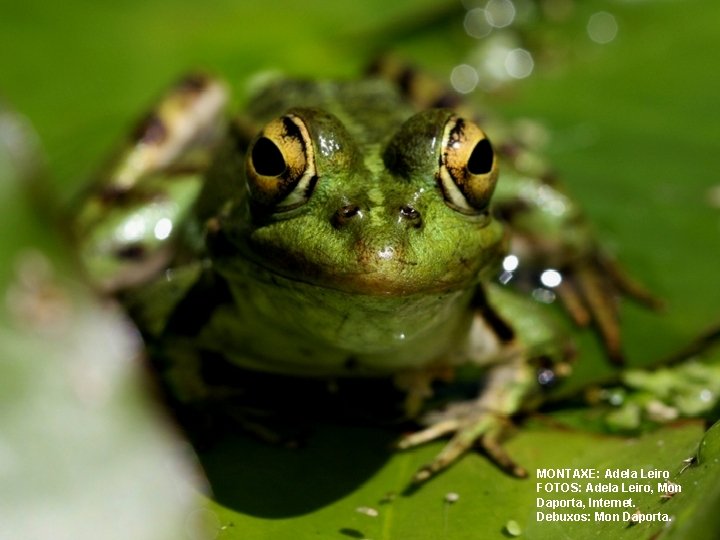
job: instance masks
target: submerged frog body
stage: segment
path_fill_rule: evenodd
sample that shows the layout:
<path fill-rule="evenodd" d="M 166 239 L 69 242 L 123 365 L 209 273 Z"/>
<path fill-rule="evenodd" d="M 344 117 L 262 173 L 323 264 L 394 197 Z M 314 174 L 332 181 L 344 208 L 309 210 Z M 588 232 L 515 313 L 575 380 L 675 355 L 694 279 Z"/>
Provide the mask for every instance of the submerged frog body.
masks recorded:
<path fill-rule="evenodd" d="M 483 390 L 477 400 L 433 415 L 431 425 L 399 442 L 405 448 L 448 434 L 455 434 L 438 458 L 416 474 L 417 482 L 429 478 L 479 442 L 497 462 L 516 475 L 524 475 L 497 443 L 506 419 L 532 400 L 539 388 L 538 369 L 566 364 L 570 347 L 562 332 L 536 303 L 492 283 L 510 244 L 526 257 L 577 270 L 579 286 L 564 291 L 576 320 L 596 319 L 611 356 L 619 356 L 616 316 L 602 288 L 609 285 L 636 292 L 627 280 L 606 276 L 615 267 L 599 254 L 576 207 L 566 196 L 520 165 L 519 148 L 508 141 L 493 145 L 471 115 L 443 107 L 419 108 L 391 81 L 376 77 L 353 82 L 272 81 L 259 91 L 240 120 L 225 121 L 225 88 L 219 81 L 193 75 L 171 89 L 142 124 L 126 149 L 91 189 L 76 219 L 77 237 L 88 273 L 98 286 L 120 297 L 154 350 L 183 365 L 201 364 L 210 352 L 246 369 L 307 377 L 392 377 L 407 394 L 407 413 L 417 415 L 434 379 L 466 364 L 485 367 Z M 502 166 L 509 171 L 498 186 L 495 207 L 491 203 Z M 438 93 L 434 104 L 447 104 L 448 97 Z"/>

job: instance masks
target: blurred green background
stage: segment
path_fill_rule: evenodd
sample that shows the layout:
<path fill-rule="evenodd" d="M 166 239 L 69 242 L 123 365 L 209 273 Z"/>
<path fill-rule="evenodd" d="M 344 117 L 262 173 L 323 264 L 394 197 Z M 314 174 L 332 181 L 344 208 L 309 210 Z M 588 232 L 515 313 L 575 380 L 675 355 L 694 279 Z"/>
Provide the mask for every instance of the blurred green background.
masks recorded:
<path fill-rule="evenodd" d="M 602 237 L 627 268 L 667 301 L 666 313 L 651 313 L 627 303 L 622 307 L 627 356 L 637 365 L 652 363 L 673 353 L 720 319 L 718 276 L 720 265 L 720 125 L 718 60 L 720 4 L 709 0 L 543 2 L 553 8 L 545 16 L 477 40 L 462 27 L 468 10 L 485 4 L 421 0 L 334 2 L 316 0 L 251 2 L 131 1 L 108 3 L 75 0 L 62 2 L 0 2 L 0 97 L 32 124 L 39 137 L 47 181 L 59 205 L 67 205 L 156 95 L 181 73 L 199 67 L 221 75 L 235 87 L 234 102 L 240 108 L 247 80 L 258 71 L 274 70 L 307 77 L 356 77 L 378 52 L 393 51 L 443 80 L 460 64 L 478 65 L 489 55 L 483 44 L 504 32 L 535 55 L 534 73 L 490 92 L 475 90 L 470 98 L 511 118 L 541 118 L 552 136 L 547 151 L 571 192 L 582 202 Z M 192 461 L 148 406 L 136 363 L 116 359 L 132 355 L 133 341 L 123 322 L 92 302 L 80 285 L 58 234 L 24 197 L 23 168 L 4 146 L 0 159 L 1 189 L 0 279 L 7 299 L 19 288 L 33 298 L 57 287 L 70 305 L 58 330 L 16 314 L 11 300 L 5 302 L 0 350 L 0 538 L 213 538 L 502 538 L 507 520 L 517 520 L 528 538 L 554 538 L 557 525 L 534 523 L 534 493 L 529 485 L 503 476 L 480 456 L 472 456 L 410 497 L 396 497 L 414 469 L 439 450 L 437 445 L 390 457 L 386 447 L 388 432 L 335 426 L 323 427 L 308 450 L 295 454 L 234 439 L 200 456 L 216 492 L 215 503 L 194 496 Z M 703 434 L 700 422 L 665 428 L 630 444 L 624 439 L 557 428 L 549 418 L 533 423 L 510 443 L 513 455 L 531 470 L 535 467 L 649 465 L 677 472 Z M 690 472 L 695 486 L 664 506 L 678 518 L 666 537 L 693 539 L 692 522 L 719 529 L 711 507 L 718 502 L 718 471 L 712 460 Z M 567 392 L 611 373 L 591 333 L 578 333 L 582 357 Z M 659 529 L 650 525 L 618 529 L 608 525 L 601 529 L 578 526 L 564 530 L 572 538 L 596 537 L 597 532 L 643 538 Z M 587 30 L 592 15 L 610 13 L 617 25 L 617 36 L 605 44 L 591 40 Z M 59 284 L 39 270 L 29 246 L 49 254 Z M 35 281 L 15 276 L 18 267 L 40 274 Z M 355 510 L 364 506 L 380 509 L 378 518 Z M 67 374 L 81 371 L 105 388 Z M 462 497 L 454 506 L 443 501 L 449 491 Z M 717 433 L 708 447 L 717 450 Z M 660 503 L 648 497 L 646 508 Z"/>

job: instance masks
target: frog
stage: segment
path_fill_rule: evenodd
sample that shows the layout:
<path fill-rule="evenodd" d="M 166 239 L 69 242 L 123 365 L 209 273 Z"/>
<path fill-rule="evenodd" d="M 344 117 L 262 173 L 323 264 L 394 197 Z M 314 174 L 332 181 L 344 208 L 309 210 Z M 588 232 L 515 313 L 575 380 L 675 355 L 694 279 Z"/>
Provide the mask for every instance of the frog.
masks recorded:
<path fill-rule="evenodd" d="M 552 179 L 547 165 L 535 149 L 502 123 L 478 114 L 441 86 L 432 86 L 419 71 L 386 62 L 358 80 L 321 80 L 269 77 L 255 85 L 242 115 L 229 114 L 229 86 L 214 76 L 196 73 L 184 77 L 163 95 L 82 195 L 73 219 L 73 233 L 84 272 L 98 290 L 122 302 L 154 356 L 162 357 L 166 380 L 183 402 L 204 398 L 211 391 L 200 375 L 203 364 L 218 356 L 243 370 L 309 379 L 390 379 L 405 395 L 403 409 L 423 427 L 398 439 L 397 448 L 408 449 L 446 436 L 450 439 L 437 456 L 413 475 L 412 482 L 423 483 L 477 447 L 512 476 L 527 477 L 527 471 L 509 456 L 501 443 L 513 416 L 541 401 L 544 387 L 567 371 L 576 352 L 563 321 L 525 293 L 504 286 L 509 272 L 518 283 L 536 280 L 547 268 L 557 269 L 563 284 L 555 289 L 578 324 L 594 324 L 610 358 L 619 363 L 622 355 L 616 297 L 624 295 L 652 303 L 651 295 L 624 274 L 617 263 L 602 250 L 578 205 Z M 436 410 L 424 410 L 437 381 L 448 381 L 468 365 L 480 373 L 477 396 Z M 508 257 L 527 262 L 527 270 L 508 269 Z"/>

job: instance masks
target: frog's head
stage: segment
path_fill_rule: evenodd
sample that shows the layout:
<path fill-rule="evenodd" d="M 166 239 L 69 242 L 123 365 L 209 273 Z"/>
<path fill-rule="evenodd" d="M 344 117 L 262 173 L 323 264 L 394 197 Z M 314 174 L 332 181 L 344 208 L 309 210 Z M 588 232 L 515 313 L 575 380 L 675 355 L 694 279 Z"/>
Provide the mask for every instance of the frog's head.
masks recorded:
<path fill-rule="evenodd" d="M 392 132 L 383 134 L 343 124 L 338 117 L 318 108 L 293 109 L 267 124 L 249 146 L 245 159 L 246 191 L 220 223 L 226 238 L 249 258 L 285 277 L 356 293 L 379 295 L 442 291 L 473 286 L 500 254 L 503 234 L 499 225 L 492 218 L 488 207 L 497 179 L 497 159 L 485 134 L 474 122 L 459 117 L 447 109 L 432 109 L 411 116 Z"/>

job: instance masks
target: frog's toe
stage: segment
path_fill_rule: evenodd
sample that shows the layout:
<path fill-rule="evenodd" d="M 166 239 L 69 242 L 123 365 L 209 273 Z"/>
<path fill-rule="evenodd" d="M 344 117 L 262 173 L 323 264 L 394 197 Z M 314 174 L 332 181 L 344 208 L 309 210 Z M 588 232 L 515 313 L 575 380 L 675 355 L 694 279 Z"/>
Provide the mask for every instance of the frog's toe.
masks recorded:
<path fill-rule="evenodd" d="M 617 302 L 616 297 L 612 293 L 614 285 L 602 276 L 601 269 L 588 265 L 583 265 L 576 269 L 575 275 L 577 286 L 586 303 L 596 328 L 602 339 L 604 346 L 611 361 L 617 364 L 624 363 L 622 351 Z"/>
<path fill-rule="evenodd" d="M 427 443 L 454 432 L 459 429 L 459 420 L 447 420 L 440 422 L 422 430 L 405 435 L 396 443 L 396 447 L 402 450 L 407 449 Z"/>
<path fill-rule="evenodd" d="M 628 274 L 616 260 L 608 257 L 602 257 L 602 264 L 603 268 L 619 292 L 628 297 L 636 301 L 650 309 L 660 311 L 665 308 L 665 303 L 641 283 Z"/>
<path fill-rule="evenodd" d="M 528 474 L 526 469 L 514 461 L 509 455 L 502 444 L 502 430 L 488 433 L 484 436 L 477 440 L 477 444 L 494 463 L 507 473 L 518 478 L 526 478 Z"/>
<path fill-rule="evenodd" d="M 404 436 L 396 445 L 402 449 L 407 449 L 436 439 L 446 435 L 454 433 L 452 438 L 432 461 L 418 470 L 411 480 L 416 484 L 422 483 L 448 467 L 473 448 L 480 448 L 497 465 L 506 472 L 517 477 L 526 477 L 527 473 L 524 468 L 516 464 L 504 449 L 501 443 L 502 436 L 507 426 L 507 420 L 505 416 L 485 410 L 469 411 L 463 404 L 454 410 L 432 416 L 443 416 L 430 426 L 418 432 Z"/>
<path fill-rule="evenodd" d="M 570 279 L 561 283 L 557 290 L 564 306 L 578 325 L 583 326 L 591 323 L 595 326 L 610 360 L 617 364 L 623 364 L 622 344 L 617 301 L 619 296 L 629 297 L 653 309 L 661 309 L 662 303 L 640 284 L 628 276 L 614 260 L 600 253 L 596 253 L 589 260 L 584 259 L 570 267 L 565 273 Z"/>

